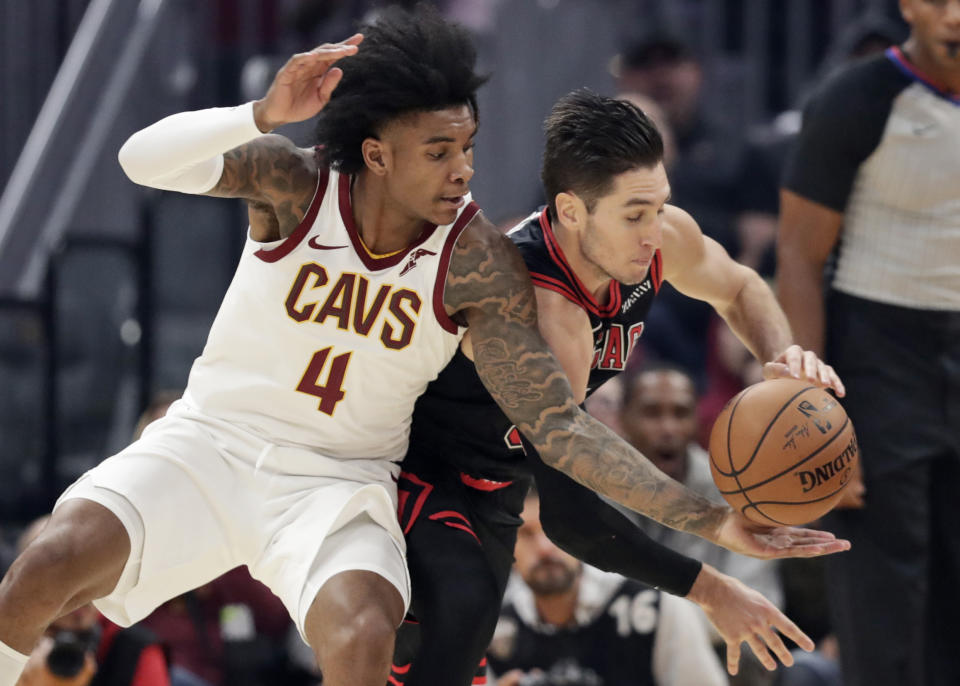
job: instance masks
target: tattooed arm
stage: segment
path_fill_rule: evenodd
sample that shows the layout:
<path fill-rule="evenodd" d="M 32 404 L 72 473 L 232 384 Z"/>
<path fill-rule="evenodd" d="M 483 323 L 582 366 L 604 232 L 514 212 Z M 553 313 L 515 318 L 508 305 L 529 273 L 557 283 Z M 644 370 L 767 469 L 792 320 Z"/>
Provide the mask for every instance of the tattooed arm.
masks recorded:
<path fill-rule="evenodd" d="M 578 408 L 566 376 L 538 331 L 534 288 L 516 247 L 479 214 L 457 241 L 451 260 L 444 298 L 447 311 L 469 324 L 475 364 L 480 378 L 495 401 L 537 449 L 544 462 L 565 473 L 583 485 L 667 526 L 698 535 L 735 551 L 763 558 L 820 555 L 846 549 L 849 545 L 826 533 L 788 527 L 769 530 L 754 526 L 728 508 L 714 504 L 670 478 L 601 423 Z"/>
<path fill-rule="evenodd" d="M 358 34 L 340 43 L 322 45 L 309 52 L 294 56 L 279 70 L 264 99 L 231 108 L 216 108 L 172 115 L 134 134 L 119 151 L 120 164 L 131 180 L 144 185 L 189 193 L 248 199 L 253 239 L 261 241 L 279 239 L 289 235 L 306 213 L 317 184 L 317 165 L 312 151 L 298 149 L 285 137 L 262 135 L 278 126 L 311 118 L 323 109 L 340 80 L 341 70 L 332 66 L 337 60 L 355 53 L 363 37 Z"/>
<path fill-rule="evenodd" d="M 715 540 L 730 509 L 715 505 L 666 476 L 649 461 L 576 405 L 567 377 L 542 338 L 537 327 L 536 302 L 532 283 L 516 247 L 480 217 L 460 236 L 452 256 L 444 299 L 449 311 L 457 312 L 469 325 L 476 367 L 482 382 L 504 412 L 532 442 L 543 460 L 582 484 L 668 526 Z"/>

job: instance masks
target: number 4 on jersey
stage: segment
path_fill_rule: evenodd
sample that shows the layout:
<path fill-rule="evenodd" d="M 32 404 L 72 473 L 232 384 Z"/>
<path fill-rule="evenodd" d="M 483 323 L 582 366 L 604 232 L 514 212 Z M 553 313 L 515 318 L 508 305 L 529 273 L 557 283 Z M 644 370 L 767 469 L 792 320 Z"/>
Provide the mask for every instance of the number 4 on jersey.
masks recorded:
<path fill-rule="evenodd" d="M 325 383 L 321 383 L 320 379 L 332 348 L 328 347 L 315 352 L 296 390 L 320 398 L 318 410 L 332 416 L 337 403 L 344 398 L 345 393 L 342 387 L 347 367 L 352 353 L 348 352 L 332 358 L 329 371 Z"/>

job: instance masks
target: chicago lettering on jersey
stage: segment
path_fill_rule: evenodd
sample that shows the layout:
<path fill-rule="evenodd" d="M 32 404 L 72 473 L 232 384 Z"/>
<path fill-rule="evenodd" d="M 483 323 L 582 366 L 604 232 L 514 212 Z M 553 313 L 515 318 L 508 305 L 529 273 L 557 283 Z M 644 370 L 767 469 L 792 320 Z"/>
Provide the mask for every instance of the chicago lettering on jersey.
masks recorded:
<path fill-rule="evenodd" d="M 622 324 L 615 323 L 606 331 L 602 337 L 598 337 L 595 343 L 594 356 L 591 369 L 616 370 L 623 370 L 630 355 L 637 341 L 642 334 L 644 326 L 643 322 L 632 324 L 626 332 Z"/>
<path fill-rule="evenodd" d="M 385 284 L 374 290 L 364 275 L 345 272 L 331 286 L 329 277 L 323 266 L 311 262 L 301 266 L 285 301 L 286 313 L 299 324 L 310 321 L 320 324 L 330 323 L 345 331 L 352 331 L 362 336 L 368 336 L 375 327 L 381 341 L 387 348 L 399 350 L 409 345 L 412 339 L 422 304 L 420 296 L 414 291 Z"/>

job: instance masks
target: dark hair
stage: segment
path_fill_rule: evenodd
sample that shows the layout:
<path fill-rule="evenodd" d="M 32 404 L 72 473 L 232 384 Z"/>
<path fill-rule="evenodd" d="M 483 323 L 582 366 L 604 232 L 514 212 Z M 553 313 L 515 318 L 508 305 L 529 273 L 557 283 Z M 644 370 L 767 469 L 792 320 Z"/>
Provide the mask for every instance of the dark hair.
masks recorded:
<path fill-rule="evenodd" d="M 323 147 L 325 158 L 331 166 L 345 173 L 355 173 L 363 168 L 362 141 L 369 137 L 377 137 L 385 124 L 401 116 L 421 111 L 432 111 L 465 104 L 477 115 L 476 91 L 487 79 L 475 73 L 476 51 L 466 30 L 443 19 L 436 10 L 419 4 L 414 13 L 395 6 L 384 10 L 375 22 L 360 27 L 364 40 L 357 53 L 337 63 L 344 73 L 327 106 L 318 115 L 316 130 L 317 144 Z"/>
<path fill-rule="evenodd" d="M 620 66 L 622 70 L 639 69 L 644 69 L 656 66 L 698 60 L 690 44 L 678 36 L 658 34 L 644 37 L 627 46 L 620 54 Z"/>
<path fill-rule="evenodd" d="M 621 406 L 625 407 L 632 400 L 634 393 L 634 387 L 639 378 L 648 374 L 657 373 L 676 373 L 686 378 L 693 389 L 695 399 L 699 399 L 699 391 L 693 374 L 687 367 L 665 360 L 655 360 L 629 370 L 623 374 L 623 381 L 621 389 Z"/>
<path fill-rule="evenodd" d="M 546 139 L 541 176 L 551 215 L 556 218 L 555 196 L 563 191 L 577 193 L 591 213 L 597 199 L 610 191 L 617 175 L 638 168 L 655 166 L 663 158 L 663 141 L 656 127 L 640 108 L 627 101 L 601 96 L 582 88 L 567 95 L 557 102 L 544 125 Z"/>

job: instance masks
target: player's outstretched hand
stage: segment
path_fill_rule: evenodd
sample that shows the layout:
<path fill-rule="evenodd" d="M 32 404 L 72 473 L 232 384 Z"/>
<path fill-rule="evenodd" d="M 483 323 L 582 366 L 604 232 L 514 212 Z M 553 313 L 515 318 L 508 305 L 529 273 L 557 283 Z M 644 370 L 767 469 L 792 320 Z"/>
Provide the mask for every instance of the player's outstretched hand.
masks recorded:
<path fill-rule="evenodd" d="M 719 531 L 716 544 L 735 552 L 753 557 L 764 559 L 795 557 L 815 557 L 844 551 L 850 549 L 850 541 L 838 539 L 832 533 L 819 530 L 788 526 L 771 528 L 752 522 L 745 517 L 731 510 Z"/>
<path fill-rule="evenodd" d="M 840 397 L 845 396 L 845 387 L 834 369 L 819 358 L 813 351 L 806 350 L 795 344 L 790 346 L 773 360 L 764 364 L 763 375 L 765 379 L 786 378 L 794 378 L 808 381 L 816 386 L 831 389 Z"/>
<path fill-rule="evenodd" d="M 727 669 L 732 676 L 738 673 L 742 642 L 746 642 L 762 664 L 769 670 L 776 670 L 777 662 L 774 655 L 786 666 L 793 665 L 793 658 L 783 641 L 781 634 L 789 638 L 809 653 L 814 647 L 813 641 L 761 594 L 734 578 L 721 573 L 705 563 L 687 598 L 700 606 L 726 643 Z"/>
<path fill-rule="evenodd" d="M 342 42 L 321 45 L 307 52 L 293 55 L 277 73 L 264 98 L 254 103 L 254 115 L 257 126 L 262 131 L 267 132 L 284 124 L 310 119 L 322 110 L 342 77 L 342 70 L 332 66 L 336 61 L 356 53 L 363 36 L 358 33 Z"/>

